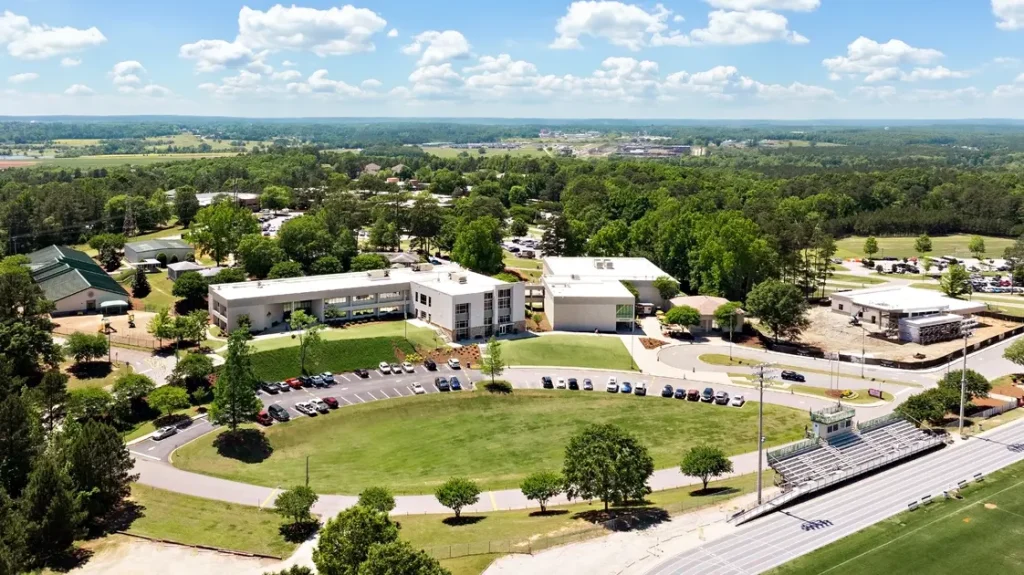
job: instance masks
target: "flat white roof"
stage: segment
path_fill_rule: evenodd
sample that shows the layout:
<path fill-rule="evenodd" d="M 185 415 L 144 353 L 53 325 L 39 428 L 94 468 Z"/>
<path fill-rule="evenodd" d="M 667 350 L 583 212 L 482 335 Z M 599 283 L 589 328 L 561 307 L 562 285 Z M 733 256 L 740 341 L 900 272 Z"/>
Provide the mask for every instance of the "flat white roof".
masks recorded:
<path fill-rule="evenodd" d="M 547 276 L 542 279 L 545 287 L 555 297 L 605 298 L 611 298 L 616 297 L 634 299 L 632 293 L 617 280 L 578 280 L 564 276 Z"/>
<path fill-rule="evenodd" d="M 455 264 L 434 267 L 429 271 L 415 271 L 411 268 L 404 268 L 335 274 L 211 285 L 209 289 L 226 301 L 281 296 L 295 297 L 298 301 L 308 294 L 372 286 L 402 286 L 414 281 L 451 295 L 483 291 L 499 285 L 511 285 L 496 279 L 466 270 Z M 466 284 L 449 278 L 449 273 L 466 275 Z M 387 276 L 383 276 L 384 271 L 388 271 Z"/>
<path fill-rule="evenodd" d="M 974 313 L 985 310 L 986 306 L 982 303 L 955 299 L 933 290 L 914 288 L 907 286 L 883 286 L 843 292 L 832 293 L 832 298 L 846 299 L 855 305 L 889 311 L 903 311 L 907 312 L 932 309 L 943 309 L 949 312 Z"/>
<path fill-rule="evenodd" d="M 569 277 L 576 276 L 581 279 L 598 278 L 613 280 L 653 280 L 661 276 L 669 275 L 647 259 L 638 257 L 600 258 L 589 257 L 546 257 L 541 259 L 550 271 L 552 276 L 564 276 Z"/>
<path fill-rule="evenodd" d="M 912 318 L 902 318 L 900 322 L 908 325 L 920 327 L 924 327 L 932 325 L 940 325 L 965 321 L 962 316 L 955 314 L 937 314 L 939 315 L 924 316 Z"/>

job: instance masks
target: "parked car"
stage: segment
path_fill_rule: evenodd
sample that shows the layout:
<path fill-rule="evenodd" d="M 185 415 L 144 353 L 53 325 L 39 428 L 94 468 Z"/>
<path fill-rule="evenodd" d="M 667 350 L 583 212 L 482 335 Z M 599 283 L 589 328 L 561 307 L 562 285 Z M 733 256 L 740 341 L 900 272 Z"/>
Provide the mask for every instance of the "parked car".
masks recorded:
<path fill-rule="evenodd" d="M 413 364 L 407 361 L 402 364 L 402 369 L 407 373 L 412 373 L 414 372 L 414 368 Z"/>
<path fill-rule="evenodd" d="M 805 377 L 797 372 L 788 370 L 781 371 L 780 377 L 784 380 L 799 382 L 805 382 Z"/>
<path fill-rule="evenodd" d="M 714 391 L 711 387 L 707 387 L 702 391 L 700 399 L 704 402 L 713 402 L 714 398 Z"/>
<path fill-rule="evenodd" d="M 620 392 L 624 394 L 628 394 L 632 393 L 632 386 L 630 382 L 626 381 L 625 381 L 621 383 Z"/>
<path fill-rule="evenodd" d="M 314 399 L 310 403 L 318 412 L 326 414 L 331 410 L 327 403 L 320 399 Z"/>
<path fill-rule="evenodd" d="M 687 401 L 699 401 L 701 397 L 700 391 L 696 389 L 689 389 L 687 392 Z"/>
<path fill-rule="evenodd" d="M 740 407 L 744 406 L 745 401 L 745 397 L 741 394 L 737 394 L 732 396 L 730 403 L 731 406 Z"/>
<path fill-rule="evenodd" d="M 634 394 L 638 396 L 646 396 L 647 392 L 647 386 L 646 382 L 637 382 L 634 387 Z"/>
<path fill-rule="evenodd" d="M 615 381 L 614 378 L 610 378 L 609 382 L 607 383 L 606 388 L 607 392 L 614 393 L 618 393 L 618 385 Z"/>
<path fill-rule="evenodd" d="M 173 426 L 166 426 L 158 429 L 151 437 L 156 441 L 160 441 L 176 434 L 178 431 L 177 427 Z"/>
<path fill-rule="evenodd" d="M 660 395 L 664 398 L 672 398 L 674 394 L 674 388 L 670 385 L 665 385 Z"/>
<path fill-rule="evenodd" d="M 301 381 L 296 378 L 291 378 L 286 381 L 288 386 L 292 389 L 301 389 L 302 385 Z"/>
<path fill-rule="evenodd" d="M 462 389 L 461 383 L 457 377 L 453 376 L 449 380 L 450 389 L 453 391 L 461 391 Z"/>
<path fill-rule="evenodd" d="M 558 389 L 566 389 L 566 382 L 565 378 L 561 377 L 558 377 L 556 383 L 555 387 Z"/>
<path fill-rule="evenodd" d="M 337 399 L 333 397 L 325 397 L 321 400 L 332 409 L 336 409 L 339 408 L 339 403 Z"/>
<path fill-rule="evenodd" d="M 331 372 L 325 372 L 320 376 L 323 381 L 325 385 L 329 386 L 335 384 L 336 380 Z"/>
<path fill-rule="evenodd" d="M 307 402 L 299 402 L 294 405 L 294 408 L 301 413 L 314 418 L 317 414 L 316 410 L 314 406 Z"/>
<path fill-rule="evenodd" d="M 687 395 L 686 389 L 682 388 L 677 388 L 674 394 L 674 398 L 678 399 L 682 399 L 685 400 Z"/>
<path fill-rule="evenodd" d="M 323 388 L 327 386 L 323 379 L 320 375 L 315 375 L 310 378 L 312 386 L 318 388 Z"/>
<path fill-rule="evenodd" d="M 383 374 L 389 374 L 391 371 L 391 366 L 386 362 L 383 361 L 379 363 L 378 368 Z"/>
<path fill-rule="evenodd" d="M 412 390 L 415 395 L 419 395 L 427 393 L 426 392 L 422 385 L 418 383 L 414 383 L 412 386 Z"/>
<path fill-rule="evenodd" d="M 611 376 L 608 380 L 608 384 L 612 384 L 617 383 L 617 380 L 615 376 Z"/>
<path fill-rule="evenodd" d="M 312 377 L 303 375 L 297 378 L 300 382 L 303 387 L 308 387 L 312 386 L 313 381 Z"/>
<path fill-rule="evenodd" d="M 361 378 L 369 378 L 369 371 L 363 368 L 360 368 L 355 370 L 354 371 L 353 373 L 357 376 Z"/>
<path fill-rule="evenodd" d="M 590 391 L 594 390 L 592 381 L 588 378 L 585 378 L 583 384 L 583 390 Z"/>
<path fill-rule="evenodd" d="M 727 405 L 729 402 L 729 394 L 724 391 L 720 391 L 715 394 L 714 399 L 714 403 L 721 405 Z"/>
<path fill-rule="evenodd" d="M 450 391 L 450 386 L 447 378 L 443 377 L 438 377 L 440 378 L 435 378 L 435 387 L 440 391 L 445 392 Z"/>
<path fill-rule="evenodd" d="M 455 358 L 449 358 L 447 362 L 448 366 L 452 369 L 460 369 L 461 367 L 459 359 Z"/>
<path fill-rule="evenodd" d="M 391 373 L 396 374 L 401 374 L 403 370 L 401 366 L 397 363 L 391 363 L 390 366 Z"/>
<path fill-rule="evenodd" d="M 542 383 L 542 387 L 546 389 L 553 389 L 554 386 L 552 378 L 548 376 L 543 376 L 541 379 Z"/>
<path fill-rule="evenodd" d="M 569 391 L 570 390 L 580 390 L 578 382 L 576 378 L 569 378 L 567 381 Z"/>
<path fill-rule="evenodd" d="M 287 410 L 283 407 L 276 404 L 271 404 L 267 409 L 268 413 L 275 419 L 281 422 L 285 422 L 289 421 L 290 415 Z"/>
<path fill-rule="evenodd" d="M 432 371 L 436 370 L 437 368 L 436 362 L 431 359 L 428 358 L 424 360 L 423 364 L 426 369 Z"/>
<path fill-rule="evenodd" d="M 260 387 L 265 393 L 272 394 L 276 394 L 280 391 L 276 383 L 272 382 L 267 382 L 263 381 L 265 382 L 261 382 Z"/>
<path fill-rule="evenodd" d="M 257 423 L 265 426 L 269 426 L 273 424 L 273 419 L 266 410 L 261 410 L 257 415 L 255 419 Z"/>

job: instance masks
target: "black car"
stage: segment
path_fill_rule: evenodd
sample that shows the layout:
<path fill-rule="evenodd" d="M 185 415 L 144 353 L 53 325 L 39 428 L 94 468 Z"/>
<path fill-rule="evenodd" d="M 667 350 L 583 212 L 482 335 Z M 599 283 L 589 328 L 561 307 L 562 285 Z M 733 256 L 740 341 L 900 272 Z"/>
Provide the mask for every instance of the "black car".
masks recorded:
<path fill-rule="evenodd" d="M 368 378 L 369 374 L 368 370 L 361 368 L 359 369 L 354 370 L 354 374 L 361 378 Z"/>
<path fill-rule="evenodd" d="M 297 378 L 300 382 L 303 387 L 309 387 L 313 385 L 313 378 L 309 376 L 304 375 Z"/>
<path fill-rule="evenodd" d="M 576 378 L 569 378 L 568 381 L 568 389 L 571 390 L 580 390 L 578 382 Z"/>
<path fill-rule="evenodd" d="M 431 359 L 428 358 L 424 360 L 423 364 L 425 368 L 431 371 L 435 371 L 437 368 L 436 362 Z"/>
<path fill-rule="evenodd" d="M 446 392 L 450 391 L 450 386 L 447 378 L 443 377 L 438 377 L 440 378 L 435 378 L 435 386 L 438 390 L 442 392 Z"/>
<path fill-rule="evenodd" d="M 285 422 L 290 420 L 290 416 L 287 410 L 279 405 L 275 404 L 271 404 L 267 409 L 270 416 L 277 420 L 281 422 Z"/>
<path fill-rule="evenodd" d="M 542 379 L 542 387 L 546 389 L 553 389 L 554 385 L 553 384 L 552 378 L 548 376 L 543 376 Z"/>
<path fill-rule="evenodd" d="M 674 398 L 679 399 L 686 399 L 687 391 L 683 388 L 680 388 L 676 389 L 674 394 Z"/>
<path fill-rule="evenodd" d="M 279 391 L 277 384 L 272 382 L 267 382 L 263 381 L 265 382 L 261 382 L 260 387 L 265 393 L 272 394 L 277 394 Z"/>
<path fill-rule="evenodd" d="M 798 382 L 805 382 L 805 378 L 803 375 L 793 371 L 785 370 L 787 371 L 782 371 L 780 375 L 783 380 L 786 380 Z"/>
<path fill-rule="evenodd" d="M 674 391 L 672 385 L 664 385 L 661 395 L 664 398 L 669 398 L 673 397 Z"/>
<path fill-rule="evenodd" d="M 708 387 L 703 390 L 700 399 L 703 402 L 712 402 L 714 399 L 714 389 Z"/>

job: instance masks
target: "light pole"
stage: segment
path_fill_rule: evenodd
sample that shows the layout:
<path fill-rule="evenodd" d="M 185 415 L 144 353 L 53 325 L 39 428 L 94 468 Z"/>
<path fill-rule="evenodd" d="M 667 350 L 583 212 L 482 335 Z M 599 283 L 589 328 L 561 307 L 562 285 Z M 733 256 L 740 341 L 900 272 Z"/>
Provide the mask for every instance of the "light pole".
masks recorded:
<path fill-rule="evenodd" d="M 966 386 L 967 354 L 967 342 L 971 334 L 970 321 L 966 319 L 961 322 L 961 328 L 964 341 L 963 354 L 963 366 L 961 376 L 960 405 L 959 414 L 959 434 L 962 439 L 963 437 L 964 414 L 965 408 Z"/>
<path fill-rule="evenodd" d="M 763 471 L 762 452 L 764 440 L 763 429 L 763 395 L 765 379 L 772 379 L 770 363 L 763 363 L 753 367 L 758 377 L 759 383 L 758 387 L 759 391 L 758 414 L 758 463 L 757 486 L 757 503 L 759 506 L 762 502 L 762 475 Z"/>

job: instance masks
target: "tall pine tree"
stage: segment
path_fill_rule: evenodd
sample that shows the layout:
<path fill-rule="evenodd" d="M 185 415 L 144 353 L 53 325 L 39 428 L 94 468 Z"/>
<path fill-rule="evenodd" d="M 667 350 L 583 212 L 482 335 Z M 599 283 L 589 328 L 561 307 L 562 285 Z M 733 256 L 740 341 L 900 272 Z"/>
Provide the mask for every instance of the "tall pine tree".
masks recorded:
<path fill-rule="evenodd" d="M 244 330 L 236 330 L 229 335 L 228 348 L 224 363 L 214 389 L 214 399 L 210 408 L 211 416 L 214 420 L 226 424 L 232 432 L 241 424 L 254 418 L 263 406 L 256 393 L 257 383 L 251 363 L 248 335 Z"/>
<path fill-rule="evenodd" d="M 75 540 L 81 533 L 80 528 L 87 514 L 80 509 L 80 496 L 74 491 L 73 482 L 54 456 L 50 454 L 43 454 L 36 458 L 28 484 L 24 491 L 21 501 L 24 515 L 28 523 L 27 532 L 28 545 L 38 564 L 44 564 L 49 560 L 67 553 L 71 548 Z"/>
<path fill-rule="evenodd" d="M 41 428 L 37 418 L 20 395 L 9 395 L 0 402 L 0 488 L 16 499 L 20 496 L 27 483 L 32 467 L 32 461 L 43 449 L 43 437 Z"/>
<path fill-rule="evenodd" d="M 25 571 L 29 560 L 26 539 L 26 523 L 16 501 L 13 500 L 0 488 L 0 574 L 17 574 Z"/>
<path fill-rule="evenodd" d="M 76 491 L 83 494 L 83 508 L 88 514 L 88 519 L 95 525 L 117 510 L 130 493 L 130 483 L 138 479 L 138 475 L 132 474 L 133 462 L 118 431 L 108 424 L 90 420 L 83 424 L 69 424 L 60 437 L 60 452 Z"/>
<path fill-rule="evenodd" d="M 141 267 L 136 270 L 133 281 L 132 288 L 132 295 L 136 298 L 145 298 L 152 291 L 146 274 Z"/>

